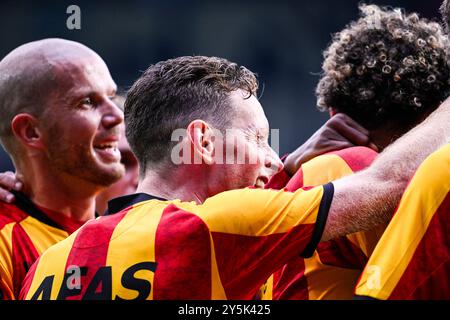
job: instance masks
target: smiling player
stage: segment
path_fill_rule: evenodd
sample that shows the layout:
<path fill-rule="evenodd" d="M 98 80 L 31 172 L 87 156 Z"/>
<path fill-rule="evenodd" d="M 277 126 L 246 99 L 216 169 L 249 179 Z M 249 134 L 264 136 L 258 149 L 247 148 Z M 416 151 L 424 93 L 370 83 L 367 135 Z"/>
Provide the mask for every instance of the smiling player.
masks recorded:
<path fill-rule="evenodd" d="M 0 63 L 0 118 L 0 140 L 12 158 L 18 174 L 24 186 L 23 193 L 15 193 L 16 200 L 14 204 L 0 203 L 0 299 L 16 299 L 22 281 L 28 269 L 45 249 L 66 237 L 88 220 L 95 217 L 95 196 L 102 190 L 122 177 L 124 170 L 117 147 L 120 136 L 119 126 L 123 121 L 123 113 L 110 99 L 115 95 L 116 87 L 104 62 L 95 52 L 81 44 L 60 39 L 48 39 L 25 44 L 12 51 Z"/>

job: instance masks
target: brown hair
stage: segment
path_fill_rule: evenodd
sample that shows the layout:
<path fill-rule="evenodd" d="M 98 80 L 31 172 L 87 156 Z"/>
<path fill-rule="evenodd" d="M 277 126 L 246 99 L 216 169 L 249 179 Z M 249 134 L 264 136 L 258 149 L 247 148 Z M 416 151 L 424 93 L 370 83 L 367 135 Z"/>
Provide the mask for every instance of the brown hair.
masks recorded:
<path fill-rule="evenodd" d="M 258 84 L 255 74 L 243 67 L 222 58 L 199 56 L 185 56 L 160 62 L 150 66 L 134 84 L 128 93 L 125 103 L 125 113 L 126 133 L 129 143 L 140 163 L 141 173 L 145 172 L 148 163 L 156 164 L 169 157 L 173 144 L 171 137 L 173 131 L 180 128 L 186 128 L 190 122 L 196 119 L 202 119 L 211 123 L 216 129 L 223 130 L 228 126 L 233 115 L 233 111 L 229 101 L 229 93 L 238 89 L 248 92 L 249 97 L 256 94 Z"/>

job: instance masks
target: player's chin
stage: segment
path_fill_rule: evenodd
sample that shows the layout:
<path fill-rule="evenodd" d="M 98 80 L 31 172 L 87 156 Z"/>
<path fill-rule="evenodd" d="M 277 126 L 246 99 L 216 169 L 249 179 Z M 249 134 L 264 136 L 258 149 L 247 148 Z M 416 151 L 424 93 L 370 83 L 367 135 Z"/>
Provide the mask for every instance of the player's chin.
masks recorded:
<path fill-rule="evenodd" d="M 102 184 L 108 186 L 112 184 L 117 182 L 124 177 L 125 173 L 125 168 L 122 163 L 118 162 L 113 162 L 115 163 L 106 163 L 108 164 L 102 163 L 97 165 L 98 171 L 101 178 Z"/>

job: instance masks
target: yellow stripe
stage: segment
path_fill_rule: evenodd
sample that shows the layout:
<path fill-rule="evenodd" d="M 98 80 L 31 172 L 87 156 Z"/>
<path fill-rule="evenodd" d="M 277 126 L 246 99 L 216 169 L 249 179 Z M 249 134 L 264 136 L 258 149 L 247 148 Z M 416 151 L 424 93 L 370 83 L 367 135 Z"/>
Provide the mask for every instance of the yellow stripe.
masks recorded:
<path fill-rule="evenodd" d="M 114 231 L 109 245 L 106 265 L 112 266 L 112 294 L 113 300 L 117 295 L 124 299 L 135 299 L 139 292 L 122 287 L 121 282 L 122 275 L 128 268 L 137 263 L 146 262 L 155 262 L 155 236 L 157 228 L 163 212 L 168 203 L 164 202 L 153 201 L 153 208 L 144 201 L 129 211 L 116 227 Z M 154 273 L 147 270 L 136 271 L 135 277 L 145 279 L 151 282 L 152 288 L 150 295 L 147 299 L 153 299 L 153 287 Z M 125 232 L 133 226 L 132 232 Z"/>
<path fill-rule="evenodd" d="M 347 235 L 346 237 L 356 246 L 362 250 L 366 257 L 370 257 L 377 244 L 379 240 L 383 234 L 388 224 L 383 224 L 371 230 L 367 231 L 363 231 Z"/>
<path fill-rule="evenodd" d="M 327 265 L 322 263 L 316 251 L 312 257 L 304 260 L 305 264 L 305 277 L 307 277 L 309 300 L 344 299 L 351 299 L 353 296 L 353 291 L 360 272 L 359 270 L 338 267 Z M 334 154 L 330 154 L 317 157 L 312 160 L 302 165 L 303 177 L 303 184 L 306 186 L 313 186 L 327 183 L 334 180 L 353 174 L 352 170 L 345 160 L 339 156 Z M 373 250 L 384 230 L 386 226 L 382 226 L 377 229 L 365 232 L 359 232 L 346 236 L 354 245 L 358 247 L 368 256 Z"/>
<path fill-rule="evenodd" d="M 56 228 L 50 226 L 41 222 L 34 218 L 30 216 L 20 222 L 20 225 L 25 231 L 30 238 L 35 248 L 40 255 L 47 249 L 51 246 L 59 242 L 68 237 L 68 233 L 66 231 Z"/>
<path fill-rule="evenodd" d="M 263 290 L 262 299 L 260 300 L 272 300 L 273 298 L 273 285 L 274 275 L 271 275 L 266 282 L 261 288 L 260 290 Z"/>
<path fill-rule="evenodd" d="M 13 272 L 12 261 L 12 231 L 14 226 L 17 222 L 13 222 L 5 225 L 0 231 L 0 280 L 4 289 L 9 291 L 8 292 L 4 292 L 5 296 L 13 298 L 13 285 L 12 276 Z"/>
<path fill-rule="evenodd" d="M 424 235 L 433 216 L 450 190 L 450 143 L 448 145 L 429 157 L 418 170 L 402 198 L 397 212 L 382 237 L 369 261 L 356 290 L 357 295 L 370 296 L 379 299 L 388 299 L 409 264 L 416 249 Z"/>
<path fill-rule="evenodd" d="M 210 234 L 211 252 L 211 285 L 212 283 L 211 292 L 212 293 L 211 298 L 213 300 L 225 300 L 227 299 L 226 294 L 221 281 L 218 269 L 217 262 L 215 254 L 215 250 L 213 240 Z"/>
<path fill-rule="evenodd" d="M 314 224 L 316 219 L 323 193 L 323 188 L 321 186 L 307 191 L 299 190 L 294 193 L 271 190 L 249 189 L 236 190 L 225 192 L 208 199 L 201 206 L 194 203 L 184 203 L 180 202 L 174 203 L 181 209 L 197 214 L 208 226 L 211 232 L 219 232 L 251 236 L 265 236 L 278 233 L 284 233 L 296 226 L 302 224 Z"/>
<path fill-rule="evenodd" d="M 332 300 L 353 299 L 353 290 L 361 271 L 353 269 L 335 267 L 335 266 L 326 265 L 321 262 L 319 254 L 315 251 L 312 257 L 304 260 L 305 266 L 305 276 L 307 280 L 309 300 Z"/>
<path fill-rule="evenodd" d="M 70 253 L 74 241 L 80 229 L 64 240 L 59 242 L 44 252 L 41 256 L 34 275 L 30 289 L 27 294 L 26 299 L 29 300 L 34 294 L 42 282 L 47 276 L 54 275 L 54 277 L 51 294 L 51 299 L 56 300 L 58 294 L 65 274 L 65 269 L 68 257 Z M 40 296 L 38 300 L 42 300 Z"/>
<path fill-rule="evenodd" d="M 310 161 L 309 161 L 302 165 L 303 177 L 303 186 L 316 186 L 327 183 L 336 179 L 342 177 L 352 174 L 353 172 L 346 162 L 340 157 L 331 153 L 330 155 L 324 155 L 317 157 Z"/>
<path fill-rule="evenodd" d="M 334 180 L 353 174 L 352 170 L 345 160 L 339 156 L 334 154 L 325 155 L 319 156 L 308 162 L 302 165 L 303 177 L 303 184 L 306 186 L 314 186 L 327 183 Z M 351 242 L 362 250 L 367 257 L 372 253 L 377 243 L 387 226 L 383 225 L 372 230 L 364 232 L 360 232 L 349 235 L 346 236 Z"/>

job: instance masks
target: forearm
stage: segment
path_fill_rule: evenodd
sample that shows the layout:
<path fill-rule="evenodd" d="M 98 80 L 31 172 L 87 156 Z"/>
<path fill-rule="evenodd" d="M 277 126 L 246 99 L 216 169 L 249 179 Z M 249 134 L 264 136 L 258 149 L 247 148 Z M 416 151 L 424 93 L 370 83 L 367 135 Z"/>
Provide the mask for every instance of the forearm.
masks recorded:
<path fill-rule="evenodd" d="M 398 203 L 407 184 L 405 181 L 391 179 L 381 180 L 376 176 L 370 176 L 370 171 L 366 170 L 351 176 L 333 182 L 335 189 L 334 196 L 330 208 L 326 225 L 321 240 L 324 241 L 334 238 L 357 232 L 370 230 L 379 225 L 389 221 Z"/>
<path fill-rule="evenodd" d="M 448 99 L 442 106 L 420 125 L 415 128 L 399 139 L 378 156 L 370 168 L 352 176 L 339 180 L 335 182 L 335 194 L 331 205 L 327 222 L 322 239 L 324 240 L 363 230 L 368 230 L 381 223 L 388 222 L 398 203 L 407 184 L 418 167 L 425 159 L 429 155 L 449 141 L 450 135 L 450 102 Z"/>

